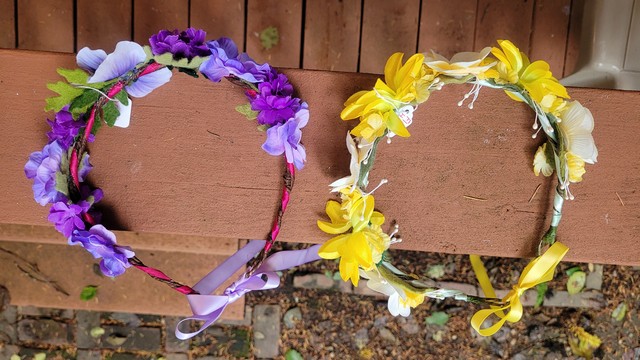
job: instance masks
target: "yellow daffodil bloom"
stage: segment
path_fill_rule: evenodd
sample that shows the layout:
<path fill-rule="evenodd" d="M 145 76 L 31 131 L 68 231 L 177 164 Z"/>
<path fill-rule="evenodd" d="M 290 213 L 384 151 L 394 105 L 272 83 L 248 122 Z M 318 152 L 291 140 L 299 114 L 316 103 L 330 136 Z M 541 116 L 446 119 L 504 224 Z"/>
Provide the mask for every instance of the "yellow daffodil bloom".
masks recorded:
<path fill-rule="evenodd" d="M 529 94 L 534 101 L 540 104 L 545 96 L 551 94 L 563 98 L 570 98 L 566 90 L 551 73 L 548 62 L 542 61 L 537 61 L 530 63 L 528 57 L 517 48 L 514 44 L 507 40 L 498 40 L 500 48 L 493 47 L 491 52 L 499 61 L 495 67 L 495 70 L 487 75 L 492 77 L 498 82 L 516 84 L 522 86 Z M 514 97 L 507 92 L 514 100 L 521 101 L 516 97 Z"/>
<path fill-rule="evenodd" d="M 424 294 L 415 293 L 410 291 L 405 290 L 404 293 L 406 297 L 405 299 L 400 298 L 399 301 L 401 306 L 409 307 L 414 308 L 423 303 L 425 298 Z"/>
<path fill-rule="evenodd" d="M 430 55 L 425 56 L 425 64 L 436 72 L 445 75 L 457 78 L 461 78 L 470 75 L 475 75 L 477 76 L 485 72 L 497 63 L 494 58 L 487 62 L 483 61 L 491 51 L 491 47 L 486 47 L 480 52 L 463 52 L 455 54 L 450 60 L 448 60 L 442 56 L 432 51 Z"/>
<path fill-rule="evenodd" d="M 371 143 L 378 137 L 382 136 L 387 128 L 398 136 L 406 137 L 410 135 L 406 127 L 394 111 L 406 105 L 415 104 L 425 101 L 429 95 L 428 87 L 434 77 L 433 71 L 423 65 L 424 55 L 416 54 L 410 57 L 403 66 L 402 61 L 404 53 L 395 53 L 388 60 L 385 67 L 385 81 L 378 79 L 372 91 L 363 91 L 353 94 L 345 103 L 345 107 L 341 113 L 341 118 L 346 121 L 360 117 L 361 125 L 351 133 L 362 138 Z"/>
<path fill-rule="evenodd" d="M 534 172 L 537 177 L 541 172 L 545 176 L 550 176 L 553 172 L 554 167 L 552 166 L 550 157 L 547 154 L 547 143 L 546 143 L 539 147 L 534 157 L 533 164 Z"/>
<path fill-rule="evenodd" d="M 566 156 L 568 171 L 568 180 L 574 183 L 582 181 L 582 175 L 586 172 L 585 167 L 585 161 L 579 157 L 568 151 L 565 156 Z"/>

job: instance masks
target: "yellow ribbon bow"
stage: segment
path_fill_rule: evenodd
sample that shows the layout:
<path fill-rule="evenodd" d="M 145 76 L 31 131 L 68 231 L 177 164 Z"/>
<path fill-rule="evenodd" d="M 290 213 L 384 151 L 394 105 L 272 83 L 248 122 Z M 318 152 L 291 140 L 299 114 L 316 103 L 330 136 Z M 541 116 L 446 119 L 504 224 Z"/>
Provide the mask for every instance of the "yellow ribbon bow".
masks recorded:
<path fill-rule="evenodd" d="M 473 316 L 471 320 L 472 327 L 482 336 L 490 336 L 496 333 L 504 324 L 507 321 L 514 323 L 520 320 L 523 314 L 523 306 L 520 300 L 521 295 L 527 290 L 539 284 L 552 280 L 554 273 L 556 267 L 568 251 L 568 247 L 561 243 L 555 242 L 544 254 L 534 259 L 526 266 L 521 275 L 517 284 L 513 288 L 502 300 L 507 304 L 503 307 L 494 307 L 477 311 Z M 478 255 L 471 255 L 470 257 L 473 268 L 482 289 L 487 297 L 496 297 L 495 292 L 490 282 L 485 268 Z M 498 322 L 487 328 L 481 328 L 481 325 L 493 314 L 501 318 Z M 502 311 L 507 311 L 506 316 Z"/>

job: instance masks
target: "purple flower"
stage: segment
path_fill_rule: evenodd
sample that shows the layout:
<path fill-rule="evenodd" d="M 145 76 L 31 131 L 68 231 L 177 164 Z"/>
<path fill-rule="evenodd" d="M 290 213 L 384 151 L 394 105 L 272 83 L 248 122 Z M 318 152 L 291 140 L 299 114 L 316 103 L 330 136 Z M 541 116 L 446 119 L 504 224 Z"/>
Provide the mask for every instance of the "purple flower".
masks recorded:
<path fill-rule="evenodd" d="M 205 42 L 206 36 L 206 32 L 202 30 L 193 28 L 189 28 L 179 33 L 177 29 L 173 31 L 166 30 L 162 30 L 158 33 L 153 35 L 149 40 L 152 51 L 154 55 L 160 55 L 168 52 L 172 54 L 175 60 L 179 60 L 183 58 L 190 60 L 197 56 L 208 56 L 210 52 Z"/>
<path fill-rule="evenodd" d="M 66 201 L 58 201 L 50 209 L 50 213 L 48 217 L 49 221 L 55 224 L 55 228 L 67 238 L 71 236 L 74 231 L 79 230 L 85 230 L 85 224 L 81 217 L 82 213 L 88 210 L 79 205 L 74 204 L 68 205 Z"/>
<path fill-rule="evenodd" d="M 47 133 L 50 142 L 58 140 L 63 147 L 67 149 L 71 146 L 81 127 L 84 126 L 84 122 L 74 120 L 72 115 L 68 110 L 69 106 L 67 105 L 55 114 L 55 121 L 47 120 L 48 123 L 51 127 L 51 131 Z"/>
<path fill-rule="evenodd" d="M 101 225 L 94 225 L 88 231 L 82 230 L 75 230 L 69 239 L 69 245 L 80 244 L 96 258 L 102 258 L 100 265 L 101 271 L 107 276 L 114 277 L 123 274 L 130 265 L 127 259 L 136 255 L 129 247 L 118 246 L 116 243 L 116 238 L 114 234 Z"/>
<path fill-rule="evenodd" d="M 89 154 L 85 153 L 80 162 L 78 172 L 79 181 L 83 182 L 90 171 L 91 171 L 93 167 L 92 166 L 89 161 Z"/>
<path fill-rule="evenodd" d="M 296 112 L 300 109 L 300 99 L 293 97 L 293 87 L 288 81 L 287 77 L 283 74 L 278 74 L 274 72 L 269 78 L 269 80 L 259 84 L 258 88 L 259 92 L 255 97 L 248 96 L 253 110 L 259 112 L 257 119 L 259 124 L 271 126 L 282 123 L 293 117 Z"/>
<path fill-rule="evenodd" d="M 267 80 L 267 74 L 271 72 L 271 68 L 267 63 L 259 65 L 245 53 L 239 54 L 237 47 L 231 39 L 223 37 L 217 40 L 208 42 L 207 44 L 212 56 L 200 66 L 200 72 L 212 81 L 218 82 L 224 77 L 232 75 L 251 83 L 257 83 Z"/>
<path fill-rule="evenodd" d="M 34 197 L 35 201 L 43 206 L 48 203 L 52 203 L 58 201 L 62 195 L 56 189 L 56 174 L 59 170 L 62 157 L 66 155 L 66 151 L 57 140 L 45 145 L 42 151 L 34 152 L 30 154 L 29 159 L 24 168 L 25 175 L 29 179 L 34 179 L 33 187 Z"/>
<path fill-rule="evenodd" d="M 262 146 L 263 150 L 272 155 L 276 156 L 285 153 L 286 158 L 288 163 L 294 163 L 297 169 L 302 169 L 306 160 L 306 154 L 304 146 L 300 143 L 302 134 L 301 128 L 305 127 L 309 118 L 309 113 L 307 103 L 302 103 L 301 108 L 295 115 L 295 117 L 291 118 L 284 123 L 276 124 L 267 130 L 267 138 L 265 142 Z"/>
<path fill-rule="evenodd" d="M 146 59 L 146 55 L 143 49 L 139 44 L 129 41 L 121 41 L 116 46 L 114 52 L 108 55 L 102 50 L 92 50 L 87 47 L 80 50 L 77 55 L 77 65 L 93 74 L 89 79 L 87 83 L 94 83 L 108 81 L 122 76 L 135 68 L 138 64 L 143 63 Z M 144 97 L 156 88 L 164 84 L 170 80 L 172 74 L 170 70 L 166 68 L 161 69 L 140 77 L 133 83 L 125 87 L 128 94 L 134 97 Z"/>

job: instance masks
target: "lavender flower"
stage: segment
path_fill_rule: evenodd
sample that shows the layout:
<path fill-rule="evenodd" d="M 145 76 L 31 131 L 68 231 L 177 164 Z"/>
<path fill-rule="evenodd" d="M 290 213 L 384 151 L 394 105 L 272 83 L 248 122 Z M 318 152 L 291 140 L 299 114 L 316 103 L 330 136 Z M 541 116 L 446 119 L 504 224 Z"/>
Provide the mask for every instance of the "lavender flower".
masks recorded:
<path fill-rule="evenodd" d="M 267 130 L 267 138 L 265 142 L 262 146 L 263 150 L 272 155 L 276 156 L 284 153 L 288 163 L 294 163 L 297 169 L 302 169 L 306 160 L 306 152 L 304 146 L 300 143 L 302 134 L 301 128 L 305 127 L 309 118 L 309 113 L 307 103 L 302 103 L 301 108 L 295 115 L 284 123 L 280 123 L 273 126 Z"/>
<path fill-rule="evenodd" d="M 68 110 L 69 106 L 67 105 L 55 114 L 55 118 L 54 121 L 46 120 L 51 127 L 51 131 L 47 133 L 50 142 L 57 140 L 66 150 L 70 147 L 74 140 L 75 136 L 77 136 L 80 128 L 84 126 L 84 122 L 74 120 L 72 115 Z"/>
<path fill-rule="evenodd" d="M 179 33 L 178 30 L 171 31 L 162 29 L 159 33 L 155 34 L 149 39 L 151 48 L 154 55 L 160 55 L 168 52 L 172 54 L 175 60 L 179 60 L 183 58 L 190 60 L 197 56 L 208 56 L 210 52 L 207 46 L 204 42 L 206 37 L 205 31 L 193 28 L 189 28 Z"/>
<path fill-rule="evenodd" d="M 85 230 L 85 224 L 81 217 L 82 213 L 88 210 L 79 205 L 74 204 L 68 205 L 66 201 L 58 201 L 50 209 L 50 213 L 48 217 L 49 221 L 55 224 L 55 228 L 65 236 L 68 238 L 77 230 Z"/>
<path fill-rule="evenodd" d="M 267 80 L 267 74 L 271 72 L 271 68 L 267 63 L 259 65 L 245 53 L 239 54 L 237 47 L 231 39 L 223 37 L 217 40 L 208 42 L 207 44 L 212 56 L 200 66 L 200 72 L 212 81 L 218 82 L 224 77 L 233 75 L 248 82 L 255 83 L 261 82 Z"/>
<path fill-rule="evenodd" d="M 29 159 L 24 168 L 25 175 L 29 179 L 34 179 L 33 187 L 34 197 L 35 201 L 43 206 L 48 203 L 52 203 L 58 201 L 62 195 L 56 189 L 56 174 L 59 170 L 62 157 L 66 156 L 66 152 L 62 145 L 57 140 L 45 145 L 42 151 L 37 151 L 30 154 Z"/>
<path fill-rule="evenodd" d="M 88 231 L 82 230 L 75 230 L 69 239 L 69 244 L 72 245 L 80 244 L 96 258 L 102 258 L 100 265 L 101 271 L 107 276 L 114 277 L 123 274 L 130 265 L 127 259 L 135 256 L 135 254 L 130 248 L 116 245 L 116 238 L 114 234 L 101 225 L 94 225 Z"/>
<path fill-rule="evenodd" d="M 254 97 L 249 96 L 252 110 L 259 111 L 257 118 L 259 124 L 271 126 L 282 123 L 293 117 L 296 112 L 300 109 L 300 99 L 293 97 L 293 87 L 284 74 L 278 74 L 274 72 L 269 75 L 269 80 L 259 84 L 259 93 Z"/>

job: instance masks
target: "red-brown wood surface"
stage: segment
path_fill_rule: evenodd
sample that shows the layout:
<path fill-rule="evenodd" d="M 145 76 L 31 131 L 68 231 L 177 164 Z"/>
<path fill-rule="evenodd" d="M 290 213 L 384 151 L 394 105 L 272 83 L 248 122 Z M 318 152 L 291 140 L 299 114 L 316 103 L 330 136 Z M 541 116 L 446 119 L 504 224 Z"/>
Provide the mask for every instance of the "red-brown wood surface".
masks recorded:
<path fill-rule="evenodd" d="M 383 71 L 387 58 L 395 52 L 403 52 L 409 56 L 415 53 L 417 45 L 418 21 L 420 0 L 400 0 L 396 1 L 378 0 L 367 0 L 364 2 L 361 47 L 361 52 L 359 70 L 364 73 L 379 73 Z"/>
<path fill-rule="evenodd" d="M 267 155 L 259 148 L 265 136 L 233 109 L 246 101 L 241 90 L 226 82 L 216 84 L 175 73 L 173 81 L 147 97 L 134 100 L 132 124 L 128 129 L 102 129 L 91 149 L 92 172 L 89 179 L 105 191 L 104 204 L 112 209 L 104 215 L 112 229 L 236 238 L 264 238 L 272 222 L 280 194 L 283 160 Z M 397 248 L 454 253 L 473 253 L 498 256 L 531 256 L 549 220 L 551 179 L 534 177 L 531 168 L 533 154 L 541 139 L 531 140 L 533 112 L 524 105 L 511 101 L 502 92 L 484 89 L 473 111 L 456 105 L 469 87 L 453 86 L 435 94 L 416 112 L 409 139 L 395 138 L 391 145 L 382 144 L 371 180 L 372 184 L 384 177 L 391 181 L 376 192 L 376 206 L 390 220 L 398 220 L 404 241 Z M 640 92 L 570 88 L 571 96 L 590 108 L 596 120 L 594 134 L 600 153 L 598 165 L 588 166 L 584 182 L 572 186 L 577 199 L 566 204 L 558 238 L 572 248 L 566 260 L 640 265 L 640 166 L 637 116 L 640 112 Z M 355 91 L 373 86 L 375 75 L 286 70 L 301 97 L 310 104 L 311 118 L 302 136 L 308 152 L 308 165 L 298 174 L 280 240 L 319 243 L 331 237 L 317 229 L 315 220 L 323 218 L 324 202 L 332 197 L 326 185 L 348 173 L 349 157 L 344 144 L 345 132 L 355 124 L 338 119 L 344 100 Z M 46 141 L 44 98 L 51 95 L 44 82 L 57 81 L 56 67 L 75 65 L 72 55 L 9 51 L 0 51 L 0 78 L 5 96 L 0 98 L 2 136 L 0 190 L 4 197 L 0 205 L 0 223 L 46 225 L 47 209 L 34 203 L 30 182 L 24 178 L 23 167 L 30 152 L 41 149 Z M 532 202 L 528 201 L 537 185 L 544 184 Z M 463 196 L 481 197 L 487 201 L 471 201 Z"/>
<path fill-rule="evenodd" d="M 76 20 L 77 22 L 77 50 L 87 46 L 94 49 L 103 49 L 108 52 L 113 51 L 117 42 L 124 40 L 131 40 L 132 30 L 132 1 L 128 0 L 95 1 L 91 0 L 76 0 L 77 14 Z M 104 20 L 109 18 L 109 22 Z"/>
<path fill-rule="evenodd" d="M 33 50 L 39 50 L 63 52 L 74 52 L 73 5 L 73 0 L 53 0 L 49 1 L 29 0 L 18 0 L 17 4 L 18 10 L 18 48 Z"/>
<path fill-rule="evenodd" d="M 185 29 L 188 25 L 189 21 L 188 14 L 188 0 L 134 0 L 134 41 L 143 44 L 147 44 L 150 36 L 163 29 L 167 29 L 171 30 L 178 29 Z"/>
<path fill-rule="evenodd" d="M 14 0 L 0 0 L 0 48 L 14 48 L 16 40 L 15 35 L 15 13 Z"/>
<path fill-rule="evenodd" d="M 537 0 L 535 4 L 533 19 L 533 26 L 531 34 L 531 39 L 530 50 L 528 54 L 532 61 L 541 59 L 547 61 L 553 74 L 558 78 L 561 78 L 563 73 L 567 34 L 569 25 L 571 0 Z"/>
<path fill-rule="evenodd" d="M 303 64 L 303 68 L 308 69 L 357 72 L 360 38 L 361 10 L 361 2 L 357 1 L 329 0 L 309 0 L 306 4 L 306 14 Z"/>
<path fill-rule="evenodd" d="M 477 7 L 477 1 L 461 0 L 423 0 L 422 5 L 422 13 L 420 22 L 419 45 L 419 52 L 428 52 L 432 50 L 448 58 L 457 52 L 468 51 L 472 50 L 474 44 L 475 26 Z"/>
<path fill-rule="evenodd" d="M 505 39 L 512 41 L 523 52 L 528 53 L 529 49 L 530 33 L 534 2 L 529 0 L 479 0 L 475 36 L 475 49 L 478 50 L 488 46 L 496 46 L 496 40 Z"/>
<path fill-rule="evenodd" d="M 223 36 L 231 38 L 238 46 L 240 50 L 243 50 L 245 22 L 245 0 L 190 0 L 190 26 L 203 29 L 207 32 L 207 39 L 212 40 Z"/>
<path fill-rule="evenodd" d="M 262 62 L 268 62 L 274 66 L 297 68 L 300 67 L 301 44 L 302 38 L 302 1 L 296 0 L 248 0 L 246 46 L 247 53 L 257 61 Z M 266 28 L 274 27 L 278 30 L 279 40 L 277 44 L 269 49 L 264 48 L 260 39 L 260 35 Z"/>

